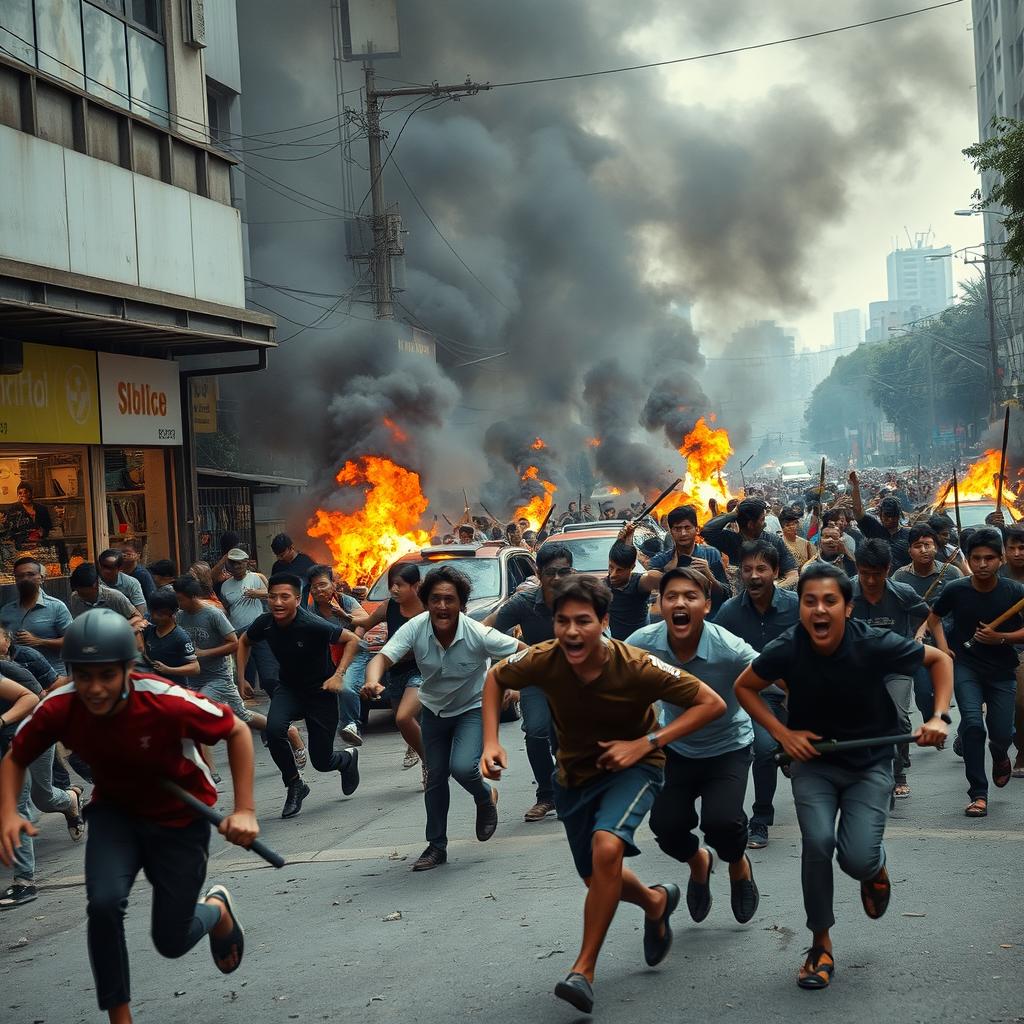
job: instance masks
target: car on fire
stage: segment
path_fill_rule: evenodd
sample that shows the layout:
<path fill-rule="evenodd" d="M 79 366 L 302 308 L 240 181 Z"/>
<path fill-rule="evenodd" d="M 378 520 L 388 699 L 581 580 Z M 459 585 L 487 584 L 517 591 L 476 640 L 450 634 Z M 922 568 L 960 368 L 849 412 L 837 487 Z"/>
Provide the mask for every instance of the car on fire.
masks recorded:
<path fill-rule="evenodd" d="M 984 498 L 977 500 L 960 500 L 959 505 L 959 520 L 962 528 L 984 526 L 986 517 L 995 511 L 996 503 L 994 498 Z M 1004 501 L 1002 505 L 1006 525 L 1017 523 L 1021 520 L 1021 513 L 1013 506 Z M 943 514 L 955 521 L 956 517 L 956 509 L 952 496 L 936 507 L 936 512 Z"/>
<path fill-rule="evenodd" d="M 548 537 L 547 542 L 565 545 L 572 552 L 574 570 L 597 577 L 604 577 L 608 571 L 608 554 L 620 531 L 626 524 L 625 520 L 606 520 L 608 521 L 566 524 Z M 633 540 L 637 548 L 647 539 L 653 536 L 662 539 L 660 533 L 652 527 L 641 524 L 634 533 Z"/>

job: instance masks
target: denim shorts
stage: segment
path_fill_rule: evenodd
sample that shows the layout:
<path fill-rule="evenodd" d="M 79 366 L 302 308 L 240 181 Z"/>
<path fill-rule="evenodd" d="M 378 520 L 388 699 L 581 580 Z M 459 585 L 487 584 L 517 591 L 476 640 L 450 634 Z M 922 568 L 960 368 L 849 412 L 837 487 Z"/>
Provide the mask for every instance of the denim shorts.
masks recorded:
<path fill-rule="evenodd" d="M 422 676 L 414 669 L 403 671 L 390 670 L 386 673 L 385 682 L 386 693 L 392 710 L 397 709 L 407 688 L 419 688 L 422 684 Z"/>
<path fill-rule="evenodd" d="M 592 836 L 597 831 L 611 832 L 624 842 L 626 857 L 641 853 L 634 841 L 634 832 L 650 811 L 656 796 L 663 786 L 664 776 L 662 768 L 641 763 L 622 771 L 608 774 L 577 788 L 564 788 L 556 779 L 554 785 L 554 801 L 558 817 L 564 826 L 576 869 L 581 878 L 589 878 L 593 871 L 592 856 Z"/>
<path fill-rule="evenodd" d="M 227 705 L 232 711 L 243 723 L 248 724 L 256 714 L 244 705 L 237 687 L 233 682 L 225 680 L 214 680 L 201 687 L 197 692 L 201 695 L 215 702 Z"/>

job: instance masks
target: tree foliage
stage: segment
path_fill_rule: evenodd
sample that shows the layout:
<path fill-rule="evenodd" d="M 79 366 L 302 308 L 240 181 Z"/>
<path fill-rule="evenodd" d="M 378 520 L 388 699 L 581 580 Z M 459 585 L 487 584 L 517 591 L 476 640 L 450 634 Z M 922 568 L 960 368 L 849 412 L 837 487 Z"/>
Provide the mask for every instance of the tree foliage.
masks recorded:
<path fill-rule="evenodd" d="M 980 189 L 974 192 L 974 210 L 985 211 L 997 206 L 1007 211 L 1001 215 L 1008 235 L 1002 254 L 1012 262 L 1014 269 L 1024 268 L 1024 122 L 1006 117 L 997 117 L 993 122 L 994 133 L 992 138 L 977 143 L 963 150 L 979 173 L 994 172 L 996 176 L 992 187 L 986 196 Z"/>

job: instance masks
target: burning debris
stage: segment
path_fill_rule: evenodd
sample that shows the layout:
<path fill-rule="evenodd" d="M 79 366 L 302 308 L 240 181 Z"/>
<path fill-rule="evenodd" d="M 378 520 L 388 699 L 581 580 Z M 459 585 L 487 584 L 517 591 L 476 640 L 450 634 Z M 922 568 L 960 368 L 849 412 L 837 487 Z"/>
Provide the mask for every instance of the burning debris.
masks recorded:
<path fill-rule="evenodd" d="M 696 507 L 700 525 L 711 518 L 710 500 L 714 499 L 723 505 L 734 496 L 727 484 L 723 469 L 734 452 L 726 429 L 711 427 L 703 416 L 684 438 L 678 450 L 687 462 L 687 470 L 681 490 L 673 493 L 657 507 L 656 514 L 661 515 L 678 506 L 691 504 Z"/>

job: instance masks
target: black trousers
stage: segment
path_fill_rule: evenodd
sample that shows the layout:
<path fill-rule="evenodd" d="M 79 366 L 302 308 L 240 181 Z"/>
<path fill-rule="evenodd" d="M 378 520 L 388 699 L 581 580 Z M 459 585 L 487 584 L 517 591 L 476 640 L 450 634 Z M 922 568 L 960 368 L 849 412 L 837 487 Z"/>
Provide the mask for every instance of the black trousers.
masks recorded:
<path fill-rule="evenodd" d="M 197 903 L 206 875 L 210 826 L 203 818 L 183 827 L 167 827 L 134 816 L 118 807 L 94 802 L 86 809 L 89 825 L 85 858 L 88 950 L 101 1011 L 130 1002 L 130 972 L 123 925 L 129 895 L 140 868 L 153 888 L 151 928 L 152 939 L 159 954 L 174 959 L 185 954 L 217 925 L 220 914 L 219 906 Z"/>
<path fill-rule="evenodd" d="M 650 816 L 650 825 L 662 850 L 679 861 L 686 862 L 698 852 L 699 840 L 694 831 L 698 824 L 696 801 L 701 800 L 699 824 L 707 843 L 724 862 L 735 863 L 743 857 L 748 837 L 748 820 L 744 811 L 745 793 L 752 757 L 752 745 L 709 758 L 688 758 L 666 748 L 665 784 L 655 801 Z"/>
<path fill-rule="evenodd" d="M 286 785 L 295 780 L 298 774 L 287 732 L 291 722 L 305 720 L 307 726 L 309 760 L 318 772 L 340 771 L 348 765 L 352 755 L 347 751 L 334 751 L 334 739 L 339 723 L 337 694 L 318 689 L 298 691 L 279 682 L 272 696 L 266 729 L 269 749 Z"/>

